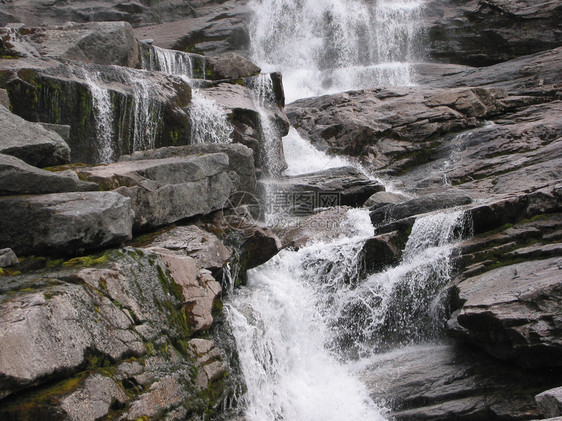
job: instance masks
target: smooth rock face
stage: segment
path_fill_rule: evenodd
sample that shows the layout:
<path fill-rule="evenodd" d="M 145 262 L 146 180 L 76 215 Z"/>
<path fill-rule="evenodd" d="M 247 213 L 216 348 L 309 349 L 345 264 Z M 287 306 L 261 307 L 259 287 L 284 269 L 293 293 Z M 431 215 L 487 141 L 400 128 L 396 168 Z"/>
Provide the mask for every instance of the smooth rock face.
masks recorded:
<path fill-rule="evenodd" d="M 409 198 L 401 194 L 394 193 L 388 192 L 379 192 L 374 194 L 365 202 L 363 206 L 373 210 L 380 207 L 391 204 L 398 204 L 407 201 Z"/>
<path fill-rule="evenodd" d="M 510 366 L 499 364 L 493 359 L 477 350 L 445 344 L 416 346 L 400 349 L 373 357 L 361 376 L 372 398 L 392 411 L 388 415 L 397 420 L 433 420 L 520 419 L 540 418 L 540 414 L 533 398 L 536 389 L 543 384 L 556 384 L 556 375 L 535 374 Z"/>
<path fill-rule="evenodd" d="M 25 196 L 13 196 L 0 198 L 0 207 L 4 210 L 0 215 L 0 247 L 11 247 L 18 255 L 37 254 L 77 254 L 87 250 L 100 249 L 130 239 L 132 235 L 133 214 L 130 199 L 113 192 L 86 192 L 82 193 L 65 193 Z"/>
<path fill-rule="evenodd" d="M 498 358 L 512 360 L 525 367 L 562 365 L 562 340 L 558 333 L 562 324 L 562 316 L 559 311 L 562 300 L 562 258 L 556 257 L 550 259 L 520 263 L 493 270 L 465 280 L 458 285 L 460 298 L 464 303 L 457 319 L 460 325 L 467 330 L 471 340 Z"/>
<path fill-rule="evenodd" d="M 8 33 L 8 42 L 15 43 L 16 49 L 23 56 L 27 55 L 53 57 L 90 63 L 136 67 L 139 59 L 138 43 L 135 38 L 132 26 L 126 22 L 96 22 L 79 24 L 70 22 L 60 26 L 29 28 L 20 28 L 18 36 L 12 39 Z"/>
<path fill-rule="evenodd" d="M 216 56 L 207 58 L 206 64 L 211 74 L 211 79 L 224 79 L 237 80 L 259 74 L 261 69 L 247 59 L 235 53 L 226 53 Z"/>
<path fill-rule="evenodd" d="M 371 180 L 354 167 L 344 167 L 324 170 L 319 172 L 277 179 L 270 179 L 262 182 L 267 192 L 275 192 L 295 194 L 309 194 L 311 199 L 302 203 L 303 210 L 295 207 L 294 211 L 301 212 L 300 216 L 307 216 L 316 208 L 336 206 L 348 206 L 357 207 L 362 205 L 373 194 L 385 189 L 379 182 Z M 297 207 L 301 206 L 297 202 Z"/>
<path fill-rule="evenodd" d="M 62 400 L 61 407 L 71 420 L 83 420 L 94 421 L 108 414 L 111 406 L 116 402 L 120 404 L 124 404 L 128 401 L 128 397 L 122 387 L 116 384 L 111 378 L 98 374 L 94 374 L 86 379 L 83 387 L 66 397 Z"/>
<path fill-rule="evenodd" d="M 403 219 L 415 215 L 442 209 L 450 208 L 471 203 L 471 198 L 459 192 L 452 191 L 445 193 L 440 193 L 432 194 L 397 204 L 391 204 L 380 207 L 370 213 L 371 221 L 375 226 L 390 222 L 390 221 Z"/>
<path fill-rule="evenodd" d="M 464 88 L 449 89 L 445 90 L 421 87 L 413 88 L 397 88 L 355 91 L 296 101 L 286 108 L 290 121 L 316 145 L 322 148 L 328 147 L 331 151 L 360 157 L 376 169 L 383 169 L 390 174 L 395 174 L 427 160 L 428 149 L 432 147 L 436 137 L 452 132 L 480 125 L 481 120 L 496 115 L 503 109 L 502 100 L 506 95 L 505 91 L 498 89 Z"/>
<path fill-rule="evenodd" d="M 494 0 L 485 2 L 472 0 L 460 3 L 449 0 L 432 0 L 426 4 L 423 10 L 425 17 L 426 32 L 429 43 L 427 50 L 430 57 L 442 62 L 482 66 L 504 61 L 517 57 L 557 47 L 562 43 L 560 28 L 562 8 L 557 1 L 534 2 L 524 1 Z"/>
<path fill-rule="evenodd" d="M 122 161 L 133 160 L 160 159 L 174 157 L 215 153 L 224 153 L 228 155 L 230 168 L 229 175 L 239 191 L 254 194 L 256 189 L 256 177 L 254 164 L 253 153 L 251 149 L 241 144 L 199 144 L 174 147 L 160 148 L 155 150 L 141 151 L 136 152 L 130 155 L 121 156 Z"/>
<path fill-rule="evenodd" d="M 0 249 L 0 268 L 8 267 L 13 266 L 18 264 L 18 259 L 16 255 L 11 248 L 4 248 L 4 249 Z"/>
<path fill-rule="evenodd" d="M 99 190 L 97 184 L 80 181 L 74 172 L 65 172 L 57 173 L 40 169 L 27 164 L 23 161 L 12 156 L 0 154 L 0 196 L 8 195 L 40 194 Z"/>
<path fill-rule="evenodd" d="M 218 270 L 225 265 L 232 255 L 232 251 L 228 248 L 212 233 L 205 231 L 194 225 L 176 227 L 168 230 L 154 238 L 147 247 L 150 249 L 165 249 L 166 253 L 193 258 L 200 269 Z"/>
<path fill-rule="evenodd" d="M 27 122 L 20 117 L 12 113 L 2 106 L 0 106 L 0 125 L 2 129 L 0 133 L 0 153 L 14 156 L 33 166 L 42 167 L 61 165 L 66 164 L 70 162 L 70 148 L 60 136 L 52 131 L 44 129 L 41 125 L 34 123 Z"/>
<path fill-rule="evenodd" d="M 106 189 L 115 189 L 119 193 L 130 198 L 132 207 L 135 213 L 135 230 L 157 227 L 197 215 L 205 214 L 222 208 L 236 188 L 228 174 L 229 160 L 227 154 L 218 153 L 195 156 L 177 157 L 153 160 L 125 161 L 103 166 L 82 169 L 78 171 L 81 177 L 98 183 Z"/>
<path fill-rule="evenodd" d="M 541 411 L 545 417 L 556 417 L 562 415 L 562 386 L 554 389 L 548 390 L 539 394 L 535 398 L 539 407 Z"/>

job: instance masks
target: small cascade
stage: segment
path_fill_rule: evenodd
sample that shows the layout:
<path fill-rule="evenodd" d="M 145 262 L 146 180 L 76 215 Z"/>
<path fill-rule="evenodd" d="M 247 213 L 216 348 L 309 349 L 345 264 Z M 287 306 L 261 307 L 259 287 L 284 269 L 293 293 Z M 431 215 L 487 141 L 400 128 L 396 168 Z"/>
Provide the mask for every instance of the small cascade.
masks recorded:
<path fill-rule="evenodd" d="M 211 98 L 205 96 L 201 90 L 196 88 L 198 84 L 195 77 L 205 78 L 205 62 L 204 57 L 178 51 L 170 50 L 150 45 L 143 47 L 147 53 L 143 55 L 143 68 L 182 77 L 192 88 L 192 104 L 190 109 L 191 131 L 191 144 L 208 143 L 231 143 L 234 129 L 229 121 L 225 110 Z"/>
<path fill-rule="evenodd" d="M 273 83 L 270 74 L 264 74 L 262 73 L 250 81 L 255 105 L 259 112 L 261 136 L 263 140 L 263 148 L 262 153 L 264 169 L 269 176 L 276 177 L 280 176 L 286 166 L 283 159 L 282 144 L 281 136 L 274 120 L 274 116 L 271 111 L 275 106 L 275 95 L 273 89 Z"/>
<path fill-rule="evenodd" d="M 331 156 L 317 149 L 307 141 L 303 139 L 295 128 L 291 127 L 288 135 L 283 138 L 283 148 L 288 168 L 285 172 L 286 175 L 290 176 L 315 172 L 331 168 L 336 168 L 355 165 L 351 161 L 341 156 Z"/>
<path fill-rule="evenodd" d="M 91 94 L 92 100 L 92 106 L 94 114 L 96 126 L 96 138 L 97 146 L 95 150 L 98 156 L 95 158 L 95 162 L 104 163 L 109 163 L 116 160 L 116 153 L 114 149 L 114 138 L 113 117 L 114 113 L 109 90 L 105 89 L 100 86 L 101 82 L 101 73 L 87 70 L 82 68 L 82 76 L 87 84 Z"/>
<path fill-rule="evenodd" d="M 250 29 L 254 61 L 266 72 L 279 71 L 283 72 L 287 103 L 299 98 L 354 89 L 372 88 L 387 85 L 410 85 L 416 82 L 410 64 L 421 58 L 420 39 L 422 35 L 420 28 L 423 0 L 381 0 L 374 2 L 363 0 L 252 0 L 251 4 L 255 13 Z"/>
<path fill-rule="evenodd" d="M 249 273 L 247 288 L 237 289 L 226 309 L 236 342 L 242 370 L 248 391 L 244 397 L 246 409 L 245 416 L 249 421 L 298 420 L 347 421 L 364 420 L 383 420 L 379 409 L 371 402 L 363 385 L 348 373 L 347 369 L 323 346 L 330 334 L 328 326 L 318 311 L 317 287 L 305 274 L 305 257 L 311 252 L 308 248 L 300 252 L 284 250 L 271 261 Z M 366 213 L 363 217 L 349 218 L 349 232 L 360 236 L 373 231 Z"/>
<path fill-rule="evenodd" d="M 230 143 L 232 140 L 233 129 L 223 108 L 221 107 L 213 100 L 204 96 L 199 90 L 193 90 L 192 103 L 190 112 L 191 126 L 191 143 Z"/>
<path fill-rule="evenodd" d="M 450 256 L 456 242 L 470 233 L 470 224 L 462 210 L 425 215 L 417 219 L 407 242 L 400 264 L 383 272 L 365 276 L 361 263 L 364 241 L 374 234 L 367 210 L 349 210 L 339 230 L 341 236 L 329 242 L 314 243 L 297 251 L 285 250 L 269 262 L 249 272 L 248 287 L 236 290 L 227 306 L 228 319 L 232 326 L 247 387 L 246 414 L 249 420 L 271 420 L 280 419 L 364 420 L 381 419 L 379 410 L 370 403 L 361 384 L 350 374 L 357 360 L 367 360 L 375 354 L 403 344 L 423 343 L 437 338 L 440 331 L 442 306 L 439 291 L 450 279 Z"/>
<path fill-rule="evenodd" d="M 160 71 L 169 74 L 181 76 L 184 76 L 189 79 L 193 79 L 194 75 L 194 69 L 192 57 L 190 54 L 179 51 L 165 49 L 155 46 L 149 46 L 146 50 L 146 54 L 142 54 L 142 65 L 143 69 L 154 71 Z"/>

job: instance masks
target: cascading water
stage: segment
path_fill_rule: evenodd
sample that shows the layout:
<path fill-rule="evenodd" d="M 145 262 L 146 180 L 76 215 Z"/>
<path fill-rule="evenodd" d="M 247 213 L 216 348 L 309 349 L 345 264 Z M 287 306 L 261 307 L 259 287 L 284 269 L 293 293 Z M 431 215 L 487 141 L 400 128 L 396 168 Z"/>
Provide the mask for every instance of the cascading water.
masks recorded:
<path fill-rule="evenodd" d="M 350 210 L 339 229 L 342 235 L 333 241 L 311 244 L 296 251 L 284 250 L 268 263 L 249 272 L 248 286 L 235 291 L 227 307 L 228 318 L 231 323 L 247 388 L 245 397 L 246 417 L 253 421 L 278 420 L 382 420 L 381 411 L 370 402 L 363 387 L 351 374 L 352 360 L 367 358 L 391 345 L 422 342 L 434 338 L 440 324 L 438 291 L 449 279 L 449 258 L 454 245 L 466 232 L 467 222 L 462 211 L 433 214 L 418 218 L 413 227 L 400 264 L 396 267 L 364 278 L 361 267 L 362 250 L 366 239 L 374 234 L 367 210 Z"/>
<path fill-rule="evenodd" d="M 291 102 L 299 98 L 353 89 L 378 87 L 384 85 L 409 85 L 415 82 L 410 64 L 421 58 L 419 39 L 421 35 L 420 25 L 423 0 L 380 0 L 373 2 L 362 0 L 251 0 L 254 16 L 250 28 L 253 59 L 266 72 L 279 71 L 283 73 L 287 101 Z"/>
<path fill-rule="evenodd" d="M 190 109 L 191 131 L 191 140 L 192 144 L 201 143 L 229 143 L 232 139 L 233 128 L 228 119 L 225 110 L 212 99 L 205 96 L 203 92 L 195 88 L 197 84 L 195 77 L 195 58 L 190 54 L 161 48 L 154 46 L 148 46 L 146 55 L 143 59 L 143 67 L 150 70 L 159 71 L 181 77 L 192 87 L 192 104 Z M 199 64 L 199 72 L 203 78 L 205 74 L 205 62 L 202 56 L 197 56 Z"/>
<path fill-rule="evenodd" d="M 272 120 L 273 117 L 268 109 L 272 109 L 275 99 L 272 80 L 270 74 L 261 74 L 249 82 L 252 88 L 253 98 L 260 116 L 260 123 L 261 137 L 263 140 L 263 148 L 262 155 L 264 159 L 264 166 L 267 173 L 271 176 L 276 177 L 281 174 L 284 168 L 284 164 L 281 158 L 282 152 L 282 140 L 279 131 Z"/>
<path fill-rule="evenodd" d="M 113 139 L 114 135 L 113 124 L 113 112 L 111 98 L 109 91 L 100 87 L 100 82 L 101 74 L 98 72 L 90 72 L 82 68 L 82 76 L 88 85 L 92 98 L 92 104 L 95 116 L 96 128 L 96 140 L 98 144 L 95 149 L 98 155 L 94 161 L 101 163 L 108 163 L 114 161 L 116 156 L 113 146 Z"/>

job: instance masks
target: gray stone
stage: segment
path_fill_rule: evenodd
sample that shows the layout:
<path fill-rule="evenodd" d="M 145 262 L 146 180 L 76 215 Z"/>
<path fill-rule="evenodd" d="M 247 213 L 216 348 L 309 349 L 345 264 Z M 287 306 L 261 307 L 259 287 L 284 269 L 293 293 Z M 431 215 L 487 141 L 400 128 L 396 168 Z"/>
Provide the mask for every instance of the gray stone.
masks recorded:
<path fill-rule="evenodd" d="M 8 267 L 16 265 L 19 263 L 18 259 L 16 255 L 11 248 L 4 248 L 4 249 L 0 249 L 0 268 Z"/>
<path fill-rule="evenodd" d="M 432 58 L 442 62 L 466 64 L 474 66 L 485 66 L 514 58 L 557 47 L 562 43 L 560 32 L 560 20 L 562 16 L 562 9 L 558 2 L 541 2 L 494 0 L 485 2 L 477 1 L 466 1 L 461 4 L 450 0 L 433 0 L 425 5 L 422 12 L 425 17 L 424 29 L 428 39 L 427 54 Z"/>
<path fill-rule="evenodd" d="M 40 194 L 85 191 L 91 191 L 98 190 L 97 184 L 80 181 L 74 172 L 62 172 L 60 173 L 43 170 L 27 164 L 23 161 L 19 159 L 9 155 L 0 154 L 0 196 L 7 195 Z"/>
<path fill-rule="evenodd" d="M 28 55 L 53 57 L 90 63 L 136 67 L 139 59 L 138 43 L 135 38 L 132 26 L 126 22 L 101 22 L 79 23 L 68 22 L 60 26 L 55 26 L 32 28 L 27 27 L 20 30 L 15 43 L 24 56 Z M 29 45 L 22 46 L 23 42 Z"/>
<path fill-rule="evenodd" d="M 222 153 L 198 155 L 149 160 L 127 161 L 89 168 L 82 168 L 77 171 L 82 178 L 99 183 L 105 189 L 115 189 L 119 193 L 130 198 L 135 215 L 135 230 L 161 226 L 197 215 L 203 215 L 222 208 L 227 202 L 231 194 L 237 189 L 228 174 L 229 166 L 228 156 Z"/>
<path fill-rule="evenodd" d="M 361 252 L 361 256 L 366 272 L 370 273 L 382 271 L 384 268 L 396 265 L 400 259 L 407 240 L 407 236 L 397 231 L 394 231 L 389 233 L 377 235 L 366 240 Z"/>
<path fill-rule="evenodd" d="M 94 421 L 108 414 L 112 405 L 116 402 L 120 404 L 124 404 L 128 401 L 128 397 L 122 387 L 116 384 L 111 378 L 99 374 L 95 374 L 88 377 L 85 382 L 83 387 L 64 398 L 61 403 L 61 407 L 70 420 L 90 421 Z"/>
<path fill-rule="evenodd" d="M 371 211 L 376 209 L 385 205 L 394 204 L 398 204 L 406 201 L 410 198 L 402 194 L 388 192 L 384 191 L 385 192 L 378 192 L 372 195 L 363 205 L 363 207 L 368 207 Z"/>
<path fill-rule="evenodd" d="M 384 190 L 384 186 L 377 181 L 372 180 L 357 169 L 353 167 L 343 167 L 339 168 L 329 169 L 313 173 L 276 179 L 261 180 L 262 188 L 269 192 L 290 192 L 294 193 L 321 194 L 328 199 L 325 203 L 320 200 L 314 202 L 312 209 L 309 204 L 303 203 L 304 209 L 292 209 L 296 212 L 303 212 L 310 214 L 314 208 L 319 208 L 335 206 L 346 206 L 359 207 L 374 193 Z"/>
<path fill-rule="evenodd" d="M 439 210 L 468 204 L 472 202 L 471 198 L 462 193 L 454 191 L 443 193 L 437 193 L 424 196 L 394 205 L 392 204 L 380 207 L 370 213 L 372 223 L 376 226 L 384 224 L 392 221 L 406 218 L 411 216 Z"/>
<path fill-rule="evenodd" d="M 562 258 L 555 257 L 544 260 L 523 262 L 495 269 L 467 279 L 457 285 L 459 298 L 464 303 L 456 318 L 465 331 L 470 340 L 495 357 L 513 361 L 524 367 L 561 366 L 562 342 L 558 334 L 562 321 L 559 310 L 562 300 Z"/>
<path fill-rule="evenodd" d="M 213 270 L 221 269 L 231 257 L 232 251 L 228 248 L 212 233 L 205 231 L 193 225 L 172 228 L 155 237 L 146 247 L 150 249 L 159 249 L 162 253 L 164 248 L 169 254 L 175 254 L 179 256 L 188 256 L 194 259 L 198 267 Z"/>
<path fill-rule="evenodd" d="M 7 90 L 3 89 L 0 89 L 0 106 L 4 107 L 7 109 L 11 108 L 10 107 L 10 103 L 8 94 Z"/>
<path fill-rule="evenodd" d="M 251 149 L 241 144 L 231 144 L 201 144 L 161 148 L 153 150 L 135 152 L 130 155 L 121 156 L 122 161 L 135 160 L 160 159 L 179 156 L 208 154 L 213 153 L 225 153 L 229 158 L 229 174 L 238 191 L 254 194 L 256 190 L 256 177 L 254 164 L 253 153 Z"/>
<path fill-rule="evenodd" d="M 479 126 L 482 120 L 496 115 L 504 109 L 501 100 L 508 94 L 502 89 L 467 88 L 437 89 L 420 86 L 415 88 L 393 87 L 395 88 L 356 91 L 299 100 L 286 107 L 287 114 L 292 124 L 314 144 L 322 149 L 328 149 L 334 153 L 358 156 L 373 168 L 393 175 L 402 172 L 427 160 L 431 149 L 436 146 L 436 139 L 447 133 Z"/>
<path fill-rule="evenodd" d="M 100 249 L 130 239 L 133 220 L 130 199 L 113 192 L 84 192 L 82 193 L 62 193 L 28 196 L 13 196 L 0 198 L 0 207 L 5 210 L 0 214 L 0 247 L 11 247 L 18 255 L 37 254 L 77 254 L 87 250 Z"/>
<path fill-rule="evenodd" d="M 70 139 L 70 132 L 71 128 L 69 125 L 65 125 L 46 123 L 39 123 L 46 129 L 52 131 L 56 133 L 66 142 Z"/>
<path fill-rule="evenodd" d="M 236 81 L 247 77 L 254 76 L 260 73 L 261 69 L 247 59 L 235 53 L 231 52 L 208 58 L 206 60 L 207 67 L 211 73 L 210 77 L 213 79 L 227 79 Z"/>
<path fill-rule="evenodd" d="M 478 419 L 528 419 L 541 416 L 534 401 L 535 388 L 556 382 L 556 376 L 547 376 L 529 373 L 524 370 L 504 365 L 477 350 L 445 344 L 411 346 L 374 356 L 361 375 L 371 397 L 378 403 L 390 410 L 389 417 L 398 420 L 446 420 L 455 419 L 468 421 Z"/>
<path fill-rule="evenodd" d="M 18 116 L 10 112 L 2 106 L 0 106 L 0 121 L 2 128 L 0 135 L 0 153 L 14 156 L 33 166 L 40 167 L 52 166 L 66 164 L 70 161 L 70 148 L 59 135 L 49 130 L 44 129 L 40 124 L 27 122 Z"/>
<path fill-rule="evenodd" d="M 545 417 L 555 417 L 562 416 L 562 386 L 554 389 L 548 390 L 539 394 L 535 398 L 537 403 L 541 411 Z"/>

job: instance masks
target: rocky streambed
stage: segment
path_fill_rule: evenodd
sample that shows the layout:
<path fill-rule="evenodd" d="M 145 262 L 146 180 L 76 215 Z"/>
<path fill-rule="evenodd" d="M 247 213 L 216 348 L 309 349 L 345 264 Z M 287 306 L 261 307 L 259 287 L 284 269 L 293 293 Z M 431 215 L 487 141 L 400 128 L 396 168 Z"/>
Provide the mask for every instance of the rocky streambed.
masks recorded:
<path fill-rule="evenodd" d="M 429 339 L 380 330 L 385 339 L 377 356 L 358 370 L 372 400 L 387 409 L 386 418 L 401 420 L 498 419 L 523 420 L 562 417 L 562 259 L 561 255 L 562 87 L 561 7 L 557 2 L 427 1 L 422 11 L 429 62 L 415 64 L 416 86 L 373 88 L 298 100 L 285 107 L 281 75 L 269 75 L 265 97 L 259 68 L 249 61 L 251 3 L 243 1 L 135 2 L 126 4 L 13 0 L 0 4 L 0 337 L 0 413 L 3 419 L 244 419 L 245 380 L 222 303 L 248 279 L 247 271 L 264 263 L 286 248 L 298 249 L 338 237 L 346 228 L 347 208 L 366 208 L 376 233 L 359 246 L 361 279 L 381 273 L 401 263 L 416 220 L 449 209 L 465 213 L 469 224 L 450 253 L 450 281 L 437 291 L 443 310 Z M 327 193 L 341 198 L 336 209 L 311 209 L 315 214 L 290 227 L 267 227 L 257 221 L 253 200 L 268 191 Z M 348 166 L 292 177 L 279 176 L 285 164 L 281 138 L 289 132 L 289 121 L 307 141 L 330 154 L 349 157 L 367 171 Z M 222 143 L 202 143 L 195 125 L 201 97 L 215 104 L 228 131 L 207 124 L 204 133 L 226 133 Z M 181 50 L 191 65 L 189 78 L 152 66 L 159 48 Z"/>

